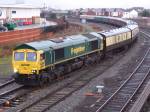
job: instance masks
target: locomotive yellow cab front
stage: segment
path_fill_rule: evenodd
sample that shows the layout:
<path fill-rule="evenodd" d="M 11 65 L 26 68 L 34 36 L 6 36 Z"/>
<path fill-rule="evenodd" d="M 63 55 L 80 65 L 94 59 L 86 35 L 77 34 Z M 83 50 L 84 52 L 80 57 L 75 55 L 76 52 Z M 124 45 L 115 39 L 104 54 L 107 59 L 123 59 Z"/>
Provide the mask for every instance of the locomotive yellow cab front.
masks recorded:
<path fill-rule="evenodd" d="M 13 65 L 14 71 L 15 73 L 24 74 L 29 74 L 27 75 L 32 74 L 38 74 L 39 68 L 38 55 L 36 51 L 28 49 L 20 49 L 22 50 L 17 50 L 13 52 Z"/>

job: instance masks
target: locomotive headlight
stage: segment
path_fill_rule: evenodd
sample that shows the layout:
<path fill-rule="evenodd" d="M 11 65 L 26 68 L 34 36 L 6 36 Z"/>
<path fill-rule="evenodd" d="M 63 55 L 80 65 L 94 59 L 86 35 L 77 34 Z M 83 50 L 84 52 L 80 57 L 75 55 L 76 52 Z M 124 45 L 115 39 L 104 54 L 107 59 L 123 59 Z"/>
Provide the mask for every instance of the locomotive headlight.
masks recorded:
<path fill-rule="evenodd" d="M 36 70 L 32 70 L 32 73 L 36 73 Z"/>
<path fill-rule="evenodd" d="M 14 69 L 14 73 L 18 72 L 18 71 L 15 67 Z"/>

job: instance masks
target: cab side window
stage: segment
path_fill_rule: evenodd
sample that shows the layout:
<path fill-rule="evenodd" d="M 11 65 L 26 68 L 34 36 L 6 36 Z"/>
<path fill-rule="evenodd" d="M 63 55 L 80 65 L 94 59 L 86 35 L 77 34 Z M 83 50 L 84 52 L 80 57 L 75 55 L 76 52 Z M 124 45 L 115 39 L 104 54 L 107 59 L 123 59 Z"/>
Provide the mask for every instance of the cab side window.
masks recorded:
<path fill-rule="evenodd" d="M 41 54 L 40 55 L 40 60 L 44 60 L 45 58 L 45 53 Z"/>

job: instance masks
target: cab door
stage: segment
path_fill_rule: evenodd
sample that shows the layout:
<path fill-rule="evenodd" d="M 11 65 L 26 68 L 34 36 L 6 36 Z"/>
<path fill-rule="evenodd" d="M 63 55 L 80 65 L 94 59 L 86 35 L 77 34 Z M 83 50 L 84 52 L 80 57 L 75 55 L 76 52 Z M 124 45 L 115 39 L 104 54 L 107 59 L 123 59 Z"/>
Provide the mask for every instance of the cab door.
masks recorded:
<path fill-rule="evenodd" d="M 51 63 L 51 51 L 46 51 L 45 54 L 45 66 L 52 64 Z"/>

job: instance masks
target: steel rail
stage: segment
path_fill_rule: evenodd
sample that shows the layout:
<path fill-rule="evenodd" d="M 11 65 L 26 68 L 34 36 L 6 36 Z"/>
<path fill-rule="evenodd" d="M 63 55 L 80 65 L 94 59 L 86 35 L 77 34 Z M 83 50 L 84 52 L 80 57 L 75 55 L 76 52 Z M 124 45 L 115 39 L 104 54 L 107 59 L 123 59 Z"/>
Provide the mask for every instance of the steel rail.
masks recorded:
<path fill-rule="evenodd" d="M 100 112 L 110 101 L 120 90 L 124 87 L 127 82 L 131 79 L 134 74 L 142 64 L 144 61 L 150 50 L 150 47 L 144 56 L 142 60 L 138 65 L 127 79 L 117 90 L 104 104 L 99 108 L 95 111 L 98 112 Z"/>

